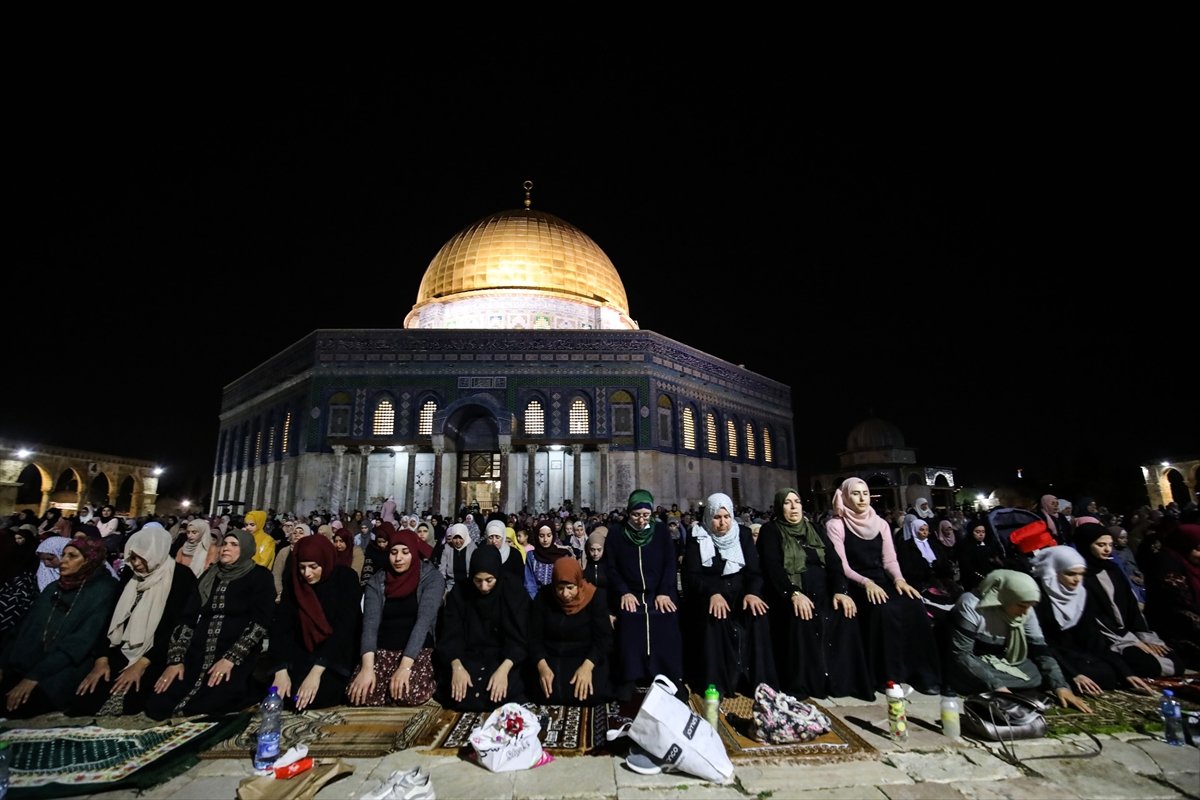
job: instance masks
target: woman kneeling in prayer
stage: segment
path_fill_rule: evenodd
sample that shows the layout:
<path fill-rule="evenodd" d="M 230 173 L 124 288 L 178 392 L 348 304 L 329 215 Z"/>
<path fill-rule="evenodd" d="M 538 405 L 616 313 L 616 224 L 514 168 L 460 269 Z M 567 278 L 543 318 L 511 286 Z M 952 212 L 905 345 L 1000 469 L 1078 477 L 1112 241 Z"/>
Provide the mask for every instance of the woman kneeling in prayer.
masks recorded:
<path fill-rule="evenodd" d="M 529 660 L 534 668 L 530 677 L 530 685 L 538 686 L 540 690 L 534 693 L 537 700 L 548 704 L 589 705 L 609 699 L 609 654 L 612 646 L 613 634 L 604 590 L 587 581 L 577 560 L 563 557 L 554 564 L 552 584 L 539 591 L 532 604 L 529 633 Z"/>

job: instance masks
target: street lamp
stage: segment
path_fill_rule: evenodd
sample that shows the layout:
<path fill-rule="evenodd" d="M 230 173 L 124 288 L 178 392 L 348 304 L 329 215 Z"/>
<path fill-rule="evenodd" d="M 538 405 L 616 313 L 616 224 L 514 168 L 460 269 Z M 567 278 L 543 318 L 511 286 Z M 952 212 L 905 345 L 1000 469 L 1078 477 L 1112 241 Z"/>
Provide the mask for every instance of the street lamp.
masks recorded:
<path fill-rule="evenodd" d="M 153 470 L 153 475 L 157 477 L 161 475 L 165 471 L 164 468 L 156 466 Z"/>

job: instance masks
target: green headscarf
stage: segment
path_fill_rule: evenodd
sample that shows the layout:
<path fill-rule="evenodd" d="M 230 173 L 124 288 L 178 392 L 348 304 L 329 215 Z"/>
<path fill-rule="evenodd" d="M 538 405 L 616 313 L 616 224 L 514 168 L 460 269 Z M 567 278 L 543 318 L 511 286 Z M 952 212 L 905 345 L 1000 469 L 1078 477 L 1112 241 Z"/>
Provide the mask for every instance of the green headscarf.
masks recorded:
<path fill-rule="evenodd" d="M 627 516 L 623 531 L 627 540 L 639 547 L 643 547 L 652 539 L 656 529 L 655 521 L 652 517 L 647 528 L 643 530 L 634 529 L 631 524 L 631 518 Z M 653 511 L 653 498 L 650 492 L 643 489 L 638 489 L 633 491 L 629 497 L 627 505 L 627 514 L 633 510 L 643 508 Z"/>
<path fill-rule="evenodd" d="M 1017 603 L 1036 603 L 1041 599 L 1041 593 L 1037 581 L 1028 574 L 1014 570 L 998 569 L 988 574 L 975 590 L 980 598 L 977 609 L 998 608 Z M 1011 617 L 1004 613 L 1008 628 L 1006 634 L 1004 661 L 1006 665 L 1016 667 L 1028 658 L 1028 647 L 1025 634 L 1025 623 L 1030 611 L 1016 617 Z M 1027 678 L 1020 670 L 1008 669 L 998 663 L 999 659 L 984 657 L 986 661 L 1002 671 Z"/>
<path fill-rule="evenodd" d="M 201 597 L 202 607 L 206 605 L 218 581 L 225 583 L 236 580 L 250 573 L 257 565 L 253 560 L 256 550 L 256 546 L 253 535 L 241 529 L 234 529 L 222 536 L 217 546 L 222 545 L 225 537 L 236 536 L 240 547 L 239 560 L 230 565 L 221 564 L 219 559 L 204 571 L 199 579 L 197 587 Z"/>
<path fill-rule="evenodd" d="M 825 553 L 823 541 L 813 525 L 802 515 L 800 521 L 790 525 L 783 516 L 783 504 L 788 494 L 795 494 L 799 497 L 799 492 L 792 488 L 786 487 L 775 493 L 773 505 L 774 513 L 774 522 L 782 534 L 784 568 L 794 584 L 799 585 L 798 577 L 807 569 L 807 554 L 804 548 L 809 547 L 814 548 L 821 564 L 825 565 Z"/>

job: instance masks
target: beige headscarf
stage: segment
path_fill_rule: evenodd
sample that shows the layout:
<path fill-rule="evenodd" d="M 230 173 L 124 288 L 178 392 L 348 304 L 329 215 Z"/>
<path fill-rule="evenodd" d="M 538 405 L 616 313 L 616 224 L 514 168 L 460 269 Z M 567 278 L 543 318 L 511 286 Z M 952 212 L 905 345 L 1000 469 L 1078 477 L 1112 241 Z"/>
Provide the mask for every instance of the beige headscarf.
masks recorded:
<path fill-rule="evenodd" d="M 149 522 L 129 538 L 124 549 L 124 558 L 127 563 L 134 552 L 146 561 L 149 572 L 144 576 L 134 572 L 133 577 L 125 586 L 116 604 L 108 631 L 111 646 L 120 647 L 129 664 L 134 663 L 154 645 L 154 636 L 162 616 L 172 585 L 176 563 L 169 555 L 171 536 L 158 522 Z"/>
<path fill-rule="evenodd" d="M 187 528 L 194 526 L 202 532 L 196 543 L 186 540 L 179 551 L 192 558 L 189 567 L 198 578 L 208 563 L 208 555 L 210 548 L 214 546 L 214 540 L 209 523 L 201 519 L 189 521 Z"/>

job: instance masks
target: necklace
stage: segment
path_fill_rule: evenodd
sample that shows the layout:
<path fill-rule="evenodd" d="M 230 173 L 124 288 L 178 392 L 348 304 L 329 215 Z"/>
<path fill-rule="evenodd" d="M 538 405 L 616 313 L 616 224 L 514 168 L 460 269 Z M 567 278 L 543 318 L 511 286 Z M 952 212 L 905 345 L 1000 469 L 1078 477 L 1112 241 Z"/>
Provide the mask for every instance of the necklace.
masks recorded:
<path fill-rule="evenodd" d="M 60 624 L 54 634 L 54 636 L 50 636 L 50 626 L 53 620 L 55 609 L 61 607 L 62 603 L 61 601 L 62 593 L 61 589 L 56 589 L 54 601 L 51 607 L 42 635 L 42 643 L 44 648 L 51 642 L 55 640 L 62 631 L 73 608 L 83 590 L 82 586 L 75 590 L 74 594 L 66 608 L 66 612 L 63 616 Z"/>

